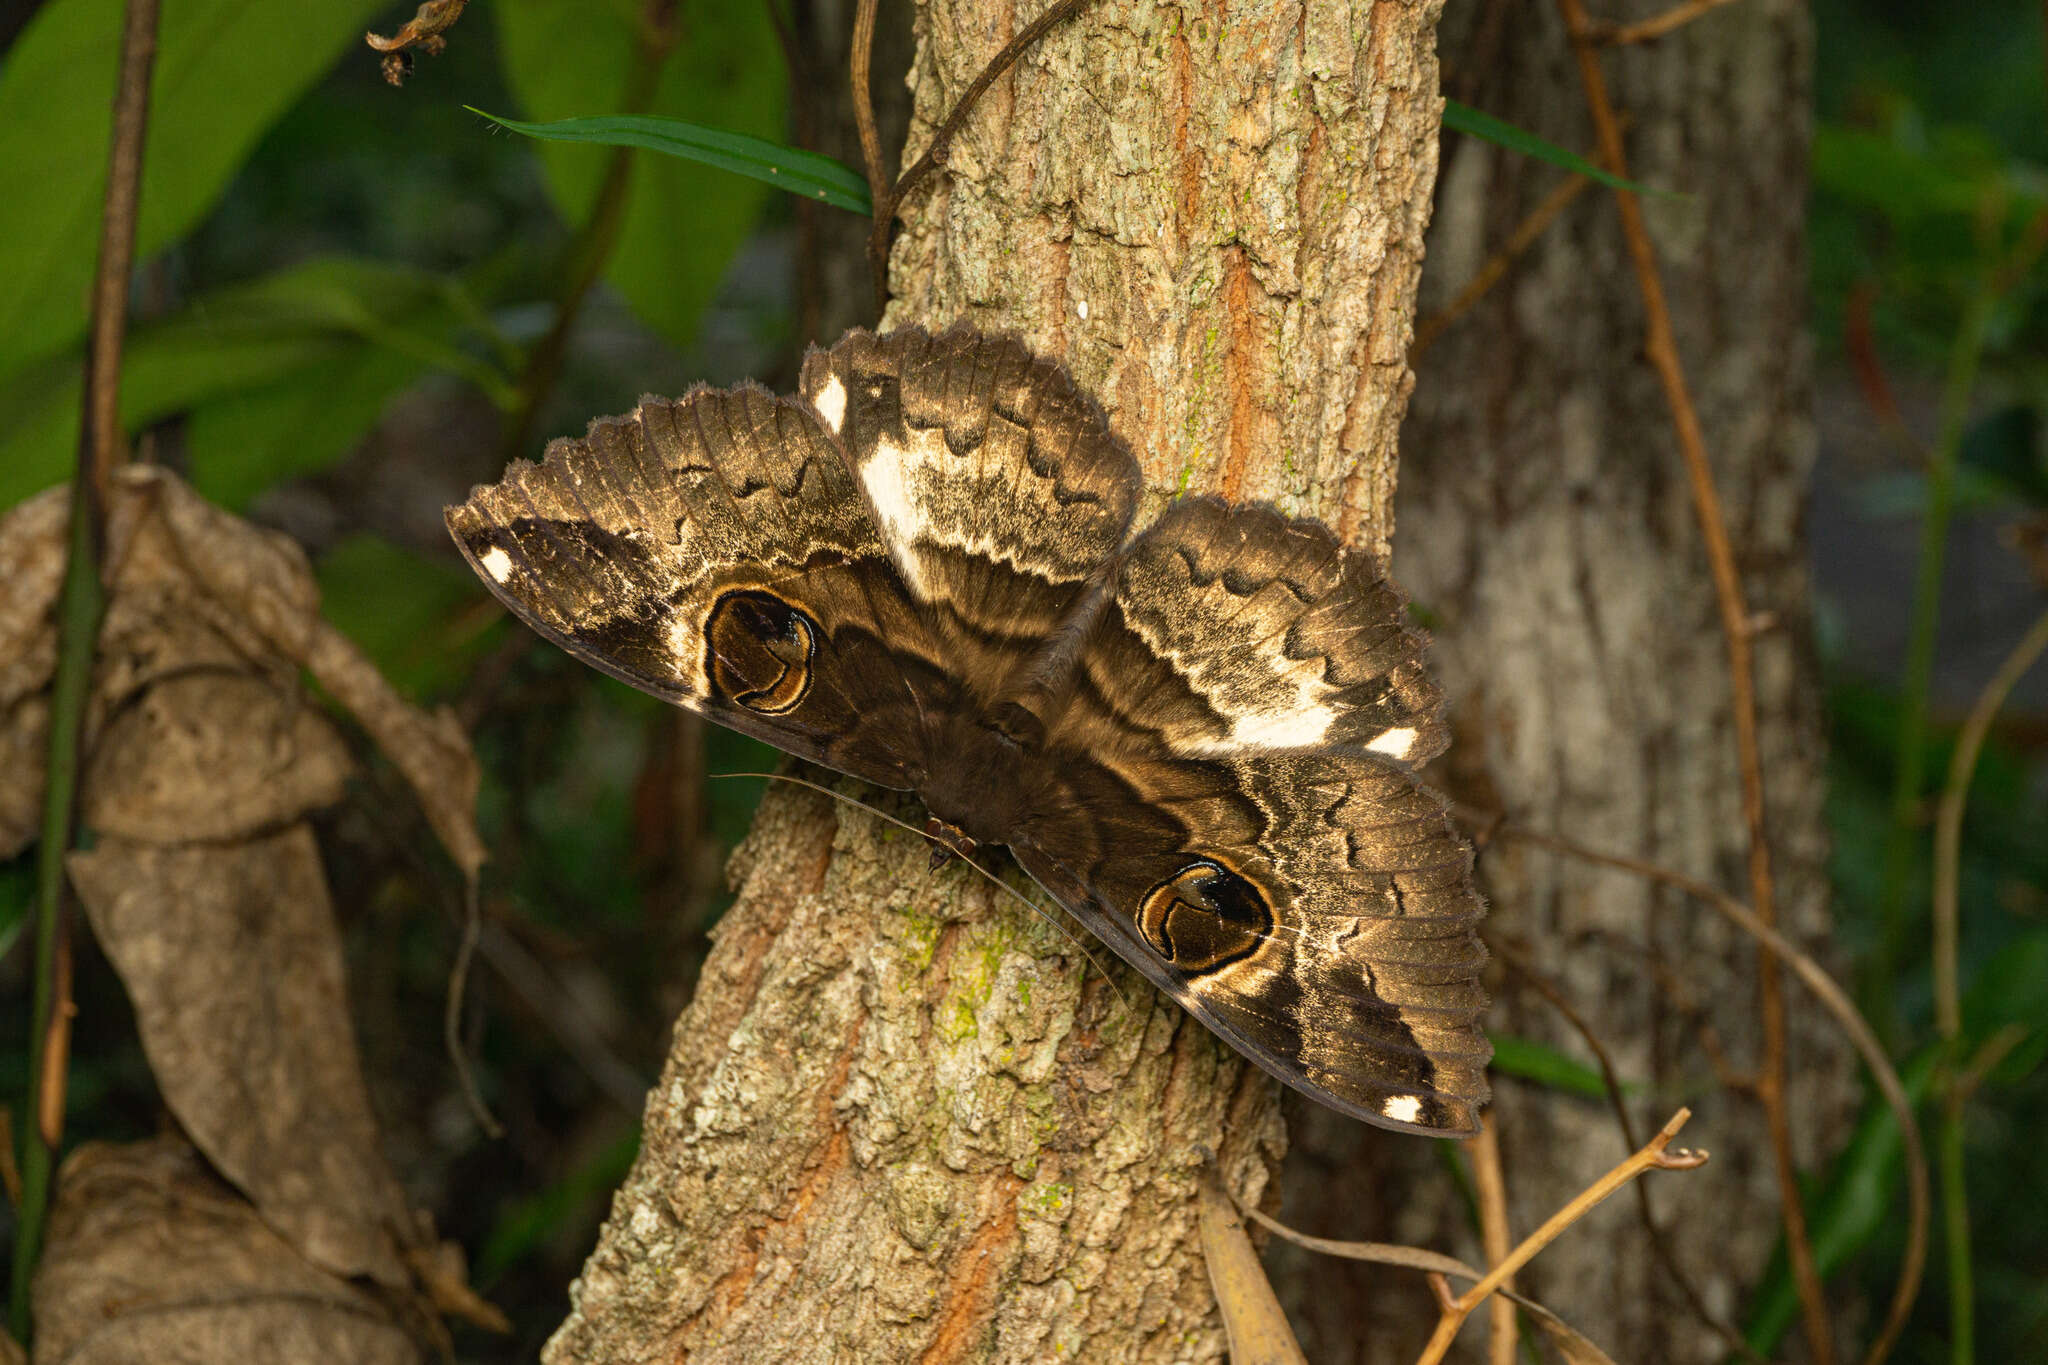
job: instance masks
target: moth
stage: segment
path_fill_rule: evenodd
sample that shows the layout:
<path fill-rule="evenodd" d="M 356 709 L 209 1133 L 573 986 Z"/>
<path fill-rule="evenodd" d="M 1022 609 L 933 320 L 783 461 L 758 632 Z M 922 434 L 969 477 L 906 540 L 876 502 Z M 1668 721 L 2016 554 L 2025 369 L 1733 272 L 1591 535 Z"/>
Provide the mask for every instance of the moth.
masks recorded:
<path fill-rule="evenodd" d="M 1142 486 L 1137 461 L 1063 369 L 1012 339 L 956 330 L 855 333 L 805 358 L 799 399 L 750 385 L 655 399 L 550 446 L 541 464 L 521 462 L 445 514 L 456 543 L 488 586 L 522 620 L 573 655 L 628 684 L 831 769 L 922 797 L 944 849 L 1000 843 L 1054 900 L 1197 1018 L 1266 1071 L 1339 1111 L 1388 1128 L 1432 1134 L 1471 1132 L 1488 1089 L 1472 852 L 1414 771 L 1447 743 L 1440 702 L 1399 591 L 1321 524 L 1207 496 L 1177 498 L 1142 527 L 1135 524 Z"/>

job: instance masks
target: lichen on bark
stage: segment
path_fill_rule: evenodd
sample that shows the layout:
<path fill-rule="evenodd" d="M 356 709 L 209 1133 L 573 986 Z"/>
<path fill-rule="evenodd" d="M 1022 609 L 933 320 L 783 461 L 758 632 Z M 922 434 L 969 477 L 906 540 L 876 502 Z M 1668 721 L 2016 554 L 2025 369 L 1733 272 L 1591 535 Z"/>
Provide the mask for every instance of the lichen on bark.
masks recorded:
<path fill-rule="evenodd" d="M 1273 1083 L 1095 945 L 1108 979 L 1066 937 L 960 866 L 928 874 L 924 842 L 816 793 L 773 787 L 730 872 L 738 891 L 647 1111 L 642 1149 L 548 1351 L 548 1360 L 1221 1360 L 1225 1347 L 1195 1240 L 1195 1174 L 1211 1152 L 1240 1196 L 1261 1199 L 1284 1142 Z M 1154 506 L 1182 488 L 1218 490 L 1329 518 L 1362 546 L 1385 548 L 1396 433 L 1410 384 L 1405 355 L 1436 150 L 1435 4 L 1237 3 L 1206 11 L 1102 0 L 1023 57 L 971 115 L 938 174 L 908 203 L 891 258 L 889 323 L 1007 330 L 1066 362 L 1139 456 Z M 972 0 L 924 0 L 917 9 L 910 161 L 987 59 L 1031 16 Z M 884 809 L 908 817 L 914 801 L 883 797 Z"/>

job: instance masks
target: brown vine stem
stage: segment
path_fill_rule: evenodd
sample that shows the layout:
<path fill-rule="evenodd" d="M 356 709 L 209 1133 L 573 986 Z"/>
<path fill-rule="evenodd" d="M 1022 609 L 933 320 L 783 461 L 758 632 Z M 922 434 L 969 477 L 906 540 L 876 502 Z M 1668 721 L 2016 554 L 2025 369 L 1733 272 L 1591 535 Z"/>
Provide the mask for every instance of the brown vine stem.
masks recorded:
<path fill-rule="evenodd" d="M 887 261 L 891 229 L 900 206 L 934 169 L 944 164 L 952 140 L 987 89 L 1011 67 L 1021 55 L 1052 29 L 1077 14 L 1094 0 L 1059 0 L 1024 27 L 987 63 L 948 112 L 920 157 L 885 190 L 868 80 L 876 0 L 858 0 L 850 61 L 856 120 L 873 201 L 873 225 L 867 247 L 878 319 L 888 304 Z"/>
<path fill-rule="evenodd" d="M 1441 1303 L 1443 1311 L 1432 1337 L 1417 1359 L 1417 1365 L 1439 1365 L 1467 1317 L 1487 1298 L 1506 1286 L 1513 1274 L 1577 1220 L 1624 1185 L 1649 1169 L 1683 1170 L 1696 1168 L 1706 1162 L 1706 1154 L 1683 1149 L 1667 1150 L 1670 1143 L 1690 1117 L 1690 1110 L 1681 1108 L 1650 1141 L 1570 1201 L 1498 1263 L 1491 1266 L 1487 1275 L 1463 1294 Z"/>
<path fill-rule="evenodd" d="M 1413 1246 L 1370 1242 L 1340 1241 L 1301 1233 L 1253 1207 L 1242 1204 L 1232 1194 L 1231 1201 L 1245 1219 L 1258 1224 L 1282 1239 L 1318 1254 L 1421 1271 L 1429 1279 L 1441 1309 L 1456 1304 L 1446 1282 L 1453 1277 L 1476 1285 L 1485 1278 L 1484 1273 L 1450 1256 Z M 1524 1310 L 1552 1341 L 1566 1361 L 1608 1361 L 1585 1337 L 1540 1303 L 1504 1285 L 1494 1291 L 1496 1297 L 1505 1299 Z M 1587 1202 L 1580 1211 L 1593 1206 Z"/>
<path fill-rule="evenodd" d="M 1469 1146 L 1480 1217 L 1482 1244 L 1489 1266 L 1499 1265 L 1509 1257 L 1513 1246 L 1508 1220 L 1507 1197 L 1500 1145 L 1496 1126 L 1489 1116 Z M 1501 1293 L 1489 1300 L 1489 1365 L 1516 1365 L 1518 1344 L 1517 1317 L 1513 1301 Z M 1515 1286 L 1511 1278 L 1502 1281 L 1502 1290 L 1512 1291 Z"/>
<path fill-rule="evenodd" d="M 1613 193 L 1644 305 L 1647 353 L 1663 388 L 1691 486 L 1693 505 L 1708 557 L 1727 653 L 1748 846 L 1749 883 L 1756 916 L 1767 927 L 1775 928 L 1777 918 L 1765 818 L 1764 782 L 1757 728 L 1751 624 L 1712 469 L 1676 346 L 1658 264 L 1636 195 L 1618 189 Z M 1802 1326 L 1816 1365 L 1830 1365 L 1835 1358 L 1823 1287 L 1811 1245 L 1793 1153 L 1785 1093 L 1785 1010 L 1777 964 L 1768 945 L 1760 950 L 1758 966 L 1761 1051 L 1757 1081 L 1773 1149 L 1788 1257 L 1802 1309 Z M 1577 61 L 1589 111 L 1607 170 L 1627 176 L 1625 151 L 1588 16 L 1580 0 L 1557 0 Z"/>
<path fill-rule="evenodd" d="M 1959 975 L 1960 894 L 1959 877 L 1961 831 L 1971 780 L 1989 730 L 2014 686 L 2048 648 L 2048 613 L 2042 614 L 2022 638 L 1974 702 L 1959 735 L 1937 809 L 1934 852 L 1932 912 L 1933 980 L 1937 1030 L 1948 1049 L 1942 1111 L 1937 1140 L 1943 1204 L 1950 1305 L 1952 1359 L 1973 1361 L 1975 1341 L 1974 1285 L 1963 1134 L 1964 1108 L 1974 1083 L 1955 1071 L 1962 1025 Z"/>
<path fill-rule="evenodd" d="M 878 128 L 873 109 L 871 87 L 872 47 L 878 0 L 857 0 L 850 49 L 850 79 L 856 128 L 875 214 L 880 219 L 883 204 L 890 194 L 883 168 Z"/>
<path fill-rule="evenodd" d="M 52 683 L 43 814 L 38 854 L 27 1115 L 11 1282 L 10 1321 L 16 1340 L 28 1340 L 30 1289 L 44 1231 L 55 1152 L 62 1138 L 73 1000 L 71 930 L 64 861 L 76 834 L 82 732 L 105 596 L 99 565 L 108 493 L 124 450 L 118 398 L 159 10 L 157 0 L 128 0 L 120 48 L 98 256 L 92 294 L 76 470 L 72 482 L 65 574 L 59 605 L 59 655 Z"/>
<path fill-rule="evenodd" d="M 1929 1213 L 1929 1188 L 1923 1140 L 1910 1099 L 1880 1040 L 1848 996 L 1821 966 L 1740 901 L 1710 884 L 1654 864 L 1594 850 L 1563 839 L 1496 820 L 1488 825 L 1494 836 L 1516 839 L 1594 864 L 1623 871 L 1676 889 L 1707 904 L 1774 951 L 1806 985 L 1826 1011 L 1835 1018 L 1862 1057 L 1901 1130 L 1906 1153 L 1909 1211 L 1908 1235 L 1899 1277 L 1881 1334 L 1863 1358 L 1863 1365 L 1877 1365 L 1887 1356 L 1902 1331 L 1918 1290 L 1926 1256 Z M 1461 819 L 1474 813 L 1457 807 Z"/>
<path fill-rule="evenodd" d="M 1732 2 L 1732 0 L 1686 0 L 1648 19 L 1629 24 L 1589 25 L 1594 40 L 1604 45 L 1621 46 L 1651 41 L 1662 37 L 1714 10 Z"/>
<path fill-rule="evenodd" d="M 505 425 L 503 451 L 504 461 L 531 457 L 541 414 L 560 377 L 574 329 L 589 294 L 602 275 L 624 224 L 635 154 L 633 147 L 614 146 L 588 218 L 565 249 L 562 266 L 565 280 L 556 297 L 555 315 L 549 329 L 529 354 L 518 378 L 516 407 Z M 640 30 L 621 113 L 643 113 L 653 100 L 663 66 L 678 37 L 671 0 L 649 0 Z"/>
<path fill-rule="evenodd" d="M 1972 777 L 1985 740 L 2013 687 L 2048 648 L 2048 613 L 2037 619 L 2004 661 L 1973 704 L 1959 733 L 1944 789 L 1937 806 L 1933 882 L 1933 959 L 1936 1027 L 1944 1040 L 1953 1041 L 1961 1032 L 1958 958 L 1960 833 Z"/>

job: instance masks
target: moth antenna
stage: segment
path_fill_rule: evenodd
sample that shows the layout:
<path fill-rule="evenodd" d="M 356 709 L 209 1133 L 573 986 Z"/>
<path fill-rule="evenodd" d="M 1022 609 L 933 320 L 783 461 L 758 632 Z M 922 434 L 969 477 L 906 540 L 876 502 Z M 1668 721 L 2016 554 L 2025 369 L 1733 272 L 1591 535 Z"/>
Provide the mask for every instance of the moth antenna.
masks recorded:
<path fill-rule="evenodd" d="M 960 857 L 961 861 L 1057 930 L 1104 979 L 1129 1013 L 1132 1005 L 1114 979 L 1093 953 L 1058 920 L 1026 896 L 969 857 Z M 786 782 L 818 792 L 855 807 L 920 838 L 926 838 L 925 832 L 869 804 L 817 783 L 785 774 L 758 772 L 709 773 L 714 778 L 757 778 Z"/>

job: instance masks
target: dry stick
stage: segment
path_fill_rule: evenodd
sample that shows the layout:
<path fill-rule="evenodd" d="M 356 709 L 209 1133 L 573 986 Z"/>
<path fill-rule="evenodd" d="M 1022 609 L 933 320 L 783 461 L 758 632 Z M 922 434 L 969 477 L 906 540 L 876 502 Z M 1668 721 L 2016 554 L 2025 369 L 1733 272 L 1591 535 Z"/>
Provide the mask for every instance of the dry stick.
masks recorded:
<path fill-rule="evenodd" d="M 889 190 L 882 164 L 879 133 L 873 110 L 870 79 L 873 36 L 878 0 L 857 0 L 850 51 L 850 81 L 856 127 L 875 216 L 879 219 Z"/>
<path fill-rule="evenodd" d="M 1501 1150 L 1495 1125 L 1485 1120 L 1467 1150 L 1472 1159 L 1483 1246 L 1489 1266 L 1499 1266 L 1512 1252 Z M 1490 1302 L 1489 1358 L 1491 1365 L 1516 1365 L 1518 1338 L 1515 1304 L 1503 1295 L 1496 1295 Z M 1513 1290 L 1511 1279 L 1502 1281 L 1503 1290 Z"/>
<path fill-rule="evenodd" d="M 2048 613 L 2043 613 L 2008 656 L 1972 706 L 1959 735 L 1937 809 L 1934 850 L 1932 942 L 1936 1027 L 1948 1047 L 1950 1067 L 1961 1031 L 1958 954 L 1960 834 L 1970 785 L 1987 733 L 2014 686 L 2048 647 Z M 1938 1140 L 1950 1297 L 1952 1359 L 1966 1362 L 1974 1359 L 1974 1281 L 1962 1140 L 1964 1102 L 1968 1091 L 1960 1076 L 1951 1076 L 1946 1086 Z"/>
<path fill-rule="evenodd" d="M 571 336 L 589 294 L 601 276 L 623 228 L 634 159 L 634 148 L 614 146 L 588 218 L 565 249 L 564 266 L 568 279 L 558 294 L 552 325 L 529 354 L 516 385 L 517 404 L 505 428 L 503 455 L 506 461 L 529 457 L 544 405 L 558 381 L 568 353 Z M 649 0 L 646 21 L 636 28 L 639 35 L 622 108 L 628 114 L 645 112 L 658 88 L 661 69 L 679 36 L 675 21 L 660 19 L 660 0 Z"/>
<path fill-rule="evenodd" d="M 1537 969 L 1521 949 L 1494 938 L 1488 944 L 1500 956 L 1504 964 L 1544 997 L 1579 1035 L 1593 1053 L 1627 1150 L 1640 1146 L 1627 1106 L 1624 1089 L 1609 1052 L 1589 1023 L 1558 986 Z M 1665 1227 L 1657 1221 L 1646 1184 L 1639 1182 L 1634 1187 L 1641 1222 L 1657 1258 L 1667 1277 L 1679 1288 L 1696 1317 L 1723 1339 L 1729 1349 L 1757 1363 L 1762 1360 L 1735 1327 L 1711 1310 L 1687 1271 L 1680 1263 Z"/>
<path fill-rule="evenodd" d="M 1786 963 L 1841 1026 L 1865 1062 L 1900 1127 L 1907 1155 L 1909 1211 L 1908 1240 L 1899 1278 L 1882 1333 L 1864 1357 L 1864 1365 L 1877 1365 L 1894 1346 L 1917 1294 L 1925 1259 L 1929 1213 L 1929 1193 L 1923 1142 L 1910 1100 L 1878 1037 L 1847 996 L 1819 964 L 1767 924 L 1747 906 L 1716 887 L 1672 870 L 1639 860 L 1599 852 L 1566 840 L 1499 822 L 1494 827 L 1496 837 L 1510 837 L 1585 861 L 1627 872 L 1675 888 L 1706 903 L 1772 949 Z"/>
<path fill-rule="evenodd" d="M 59 609 L 59 656 L 52 684 L 45 794 L 37 872 L 36 941 L 32 998 L 29 1101 L 11 1284 L 11 1324 L 16 1339 L 26 1341 L 29 1327 L 29 1291 L 44 1229 L 54 1153 L 61 1139 L 72 1006 L 70 917 L 63 864 L 76 829 L 79 763 L 83 725 L 105 596 L 99 561 L 107 497 L 122 448 L 118 395 L 158 17 L 158 0 L 128 0 L 122 37 L 83 388 L 80 439 L 71 497 L 66 569 Z"/>
<path fill-rule="evenodd" d="M 1418 324 L 1408 355 L 1410 365 L 1453 324 L 1462 318 L 1488 292 L 1497 285 L 1517 259 L 1526 252 L 1560 213 L 1592 182 L 1585 175 L 1573 174 L 1556 186 L 1515 228 L 1506 243 L 1494 253 L 1446 306 Z"/>
<path fill-rule="evenodd" d="M 1589 25 L 1590 33 L 1595 41 L 1607 45 L 1622 46 L 1654 40 L 1690 23 L 1705 14 L 1728 4 L 1732 0 L 1686 0 L 1659 14 L 1648 19 L 1625 25 L 1613 24 Z"/>
<path fill-rule="evenodd" d="M 1703 1165 L 1707 1154 L 1682 1149 L 1666 1152 L 1669 1144 L 1690 1117 L 1690 1110 L 1681 1108 L 1650 1141 L 1570 1201 L 1462 1295 L 1442 1301 L 1443 1314 L 1434 1333 L 1417 1360 L 1417 1365 L 1439 1365 L 1466 1318 L 1489 1296 L 1503 1287 L 1512 1275 L 1579 1218 L 1638 1175 L 1649 1169 L 1685 1170 Z"/>
<path fill-rule="evenodd" d="M 1475 1284 L 1485 1277 L 1483 1272 L 1447 1255 L 1412 1246 L 1386 1243 L 1340 1241 L 1301 1233 L 1231 1195 L 1239 1213 L 1277 1236 L 1304 1249 L 1341 1258 L 1422 1271 L 1430 1277 L 1455 1277 Z M 1550 1331 L 1561 1329 L 1578 1334 L 1545 1306 L 1514 1290 L 1503 1287 L 1495 1292 L 1538 1318 Z M 1439 1296 L 1439 1303 L 1448 1301 L 1448 1295 Z"/>
<path fill-rule="evenodd" d="M 879 146 L 868 88 L 868 63 L 871 50 L 875 0 L 858 0 L 853 41 L 853 90 L 857 128 L 860 134 L 874 204 L 868 254 L 875 292 L 878 321 L 887 304 L 887 257 L 890 233 L 897 211 L 908 196 L 946 158 L 950 142 L 987 89 L 1029 48 L 1054 27 L 1075 15 L 1094 0 L 1058 0 L 1016 34 L 982 69 L 940 124 L 923 154 L 885 191 L 879 190 L 882 178 Z"/>
<path fill-rule="evenodd" d="M 1677 352 L 1657 262 L 1636 196 L 1618 189 L 1613 193 L 1644 304 L 1647 353 L 1661 380 L 1690 482 L 1693 502 L 1709 561 L 1727 651 L 1748 847 L 1749 882 L 1758 919 L 1774 929 L 1777 919 L 1765 821 L 1763 774 L 1758 739 L 1750 620 L 1709 458 Z M 1785 1021 L 1782 985 L 1770 948 L 1762 948 L 1758 964 L 1761 1049 L 1757 1085 L 1769 1128 L 1781 1199 L 1781 1217 L 1809 1349 L 1817 1365 L 1830 1365 L 1835 1357 L 1822 1284 L 1810 1242 L 1794 1158 L 1785 1099 Z M 1556 0 L 1570 36 L 1606 169 L 1627 176 L 1626 154 L 1581 0 Z"/>
<path fill-rule="evenodd" d="M 1961 1029 L 1958 977 L 1959 876 L 1960 831 L 1972 777 L 1988 732 L 2014 686 L 2048 647 L 2048 615 L 2043 615 L 2030 627 L 1973 704 L 1960 731 L 1952 756 L 1947 782 L 1937 807 L 1933 880 L 1933 956 L 1936 1027 L 1944 1040 L 1954 1041 Z"/>

